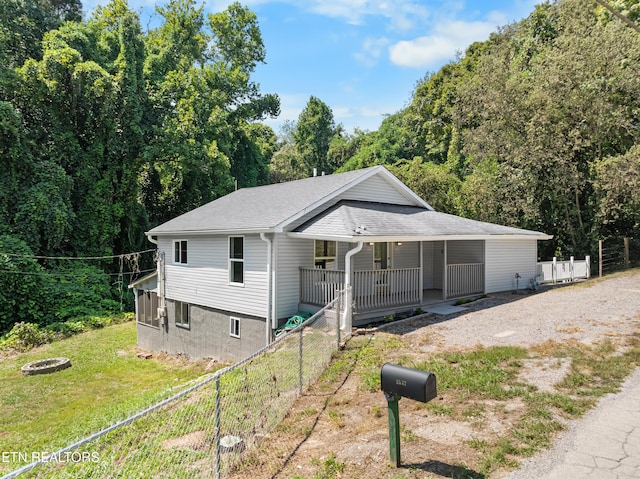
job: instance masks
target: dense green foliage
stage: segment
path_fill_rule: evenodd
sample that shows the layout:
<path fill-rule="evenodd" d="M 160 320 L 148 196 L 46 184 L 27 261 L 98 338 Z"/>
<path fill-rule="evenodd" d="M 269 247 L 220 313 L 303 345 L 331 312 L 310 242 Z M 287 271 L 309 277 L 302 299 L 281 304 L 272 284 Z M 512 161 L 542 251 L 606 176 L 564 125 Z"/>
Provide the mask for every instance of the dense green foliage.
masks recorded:
<path fill-rule="evenodd" d="M 425 76 L 416 86 L 410 106 L 386 118 L 377 132 L 356 131 L 353 136 L 346 136 L 336 127 L 328 155 L 335 169 L 347 170 L 383 164 L 438 210 L 480 220 L 541 231 L 554 235 L 554 240 L 540 243 L 542 257 L 596 254 L 598 239 L 618 236 L 637 236 L 640 232 L 638 211 L 640 116 L 640 34 L 596 2 L 585 0 L 560 0 L 538 5 L 526 19 L 500 29 L 486 41 L 472 44 L 460 58 Z M 640 4 L 639 0 L 620 0 L 608 3 L 628 19 L 638 23 Z M 285 152 L 293 160 L 304 151 L 289 140 L 275 156 L 279 158 Z M 290 161 L 289 179 L 301 176 L 295 161 Z"/>
<path fill-rule="evenodd" d="M 109 257 L 149 248 L 143 231 L 235 189 L 310 176 L 315 168 L 319 174 L 383 164 L 438 210 L 471 218 L 542 231 L 555 237 L 540 244 L 542 257 L 595 254 L 597 238 L 638 235 L 640 228 L 640 141 L 640 36 L 634 27 L 640 18 L 640 0 L 619 0 L 608 2 L 629 24 L 593 0 L 559 0 L 538 5 L 526 19 L 499 29 L 486 41 L 472 44 L 461 57 L 418 81 L 408 107 L 387 117 L 377 131 L 347 133 L 326 104 L 312 95 L 297 121 L 286 123 L 279 137 L 259 121 L 279 113 L 279 98 L 273 94 L 262 94 L 250 76 L 266 54 L 255 14 L 236 2 L 220 13 L 207 15 L 193 0 L 171 0 L 157 9 L 158 25 L 145 31 L 125 0 L 112 0 L 82 19 L 80 0 L 0 0 L 0 155 L 4 170 L 0 180 L 0 287 L 0 332 L 19 320 L 46 323 L 95 312 L 87 304 L 110 311 L 122 302 L 112 283 L 121 266 L 118 258 L 72 267 L 43 257 L 78 256 Z"/>
<path fill-rule="evenodd" d="M 33 257 L 105 257 L 149 249 L 144 232 L 157 224 L 232 191 L 235 183 L 240 187 L 268 183 L 268 167 L 276 142 L 274 131 L 255 122 L 280 113 L 277 95 L 263 95 L 250 77 L 257 64 L 264 61 L 265 51 L 255 14 L 236 2 L 220 13 L 206 16 L 193 0 L 172 0 L 157 9 L 159 27 L 143 32 L 137 14 L 128 8 L 126 0 L 112 0 L 83 20 L 79 0 L 0 0 L 0 155 L 4 169 L 0 182 L 0 233 L 4 235 L 0 249 L 3 283 L 0 305 L 0 332 L 21 319 L 42 323 L 114 308 L 107 274 L 119 271 L 119 260 L 72 267 Z"/>

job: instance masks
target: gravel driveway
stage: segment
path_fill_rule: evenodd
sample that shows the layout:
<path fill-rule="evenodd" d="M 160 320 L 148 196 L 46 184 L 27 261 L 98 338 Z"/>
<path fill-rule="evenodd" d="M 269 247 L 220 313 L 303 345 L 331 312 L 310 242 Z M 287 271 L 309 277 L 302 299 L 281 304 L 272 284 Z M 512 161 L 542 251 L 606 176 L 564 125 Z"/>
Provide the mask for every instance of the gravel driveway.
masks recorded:
<path fill-rule="evenodd" d="M 464 349 L 481 345 L 486 347 L 500 345 L 530 346 L 550 340 L 560 341 L 573 340 L 589 344 L 608 338 L 621 338 L 639 332 L 640 318 L 640 271 L 635 270 L 630 273 L 615 275 L 602 280 L 591 280 L 583 283 L 546 287 L 536 294 L 518 295 L 511 293 L 496 294 L 464 305 L 465 311 L 446 316 L 433 315 L 390 325 L 386 330 L 406 333 L 406 337 L 417 336 L 430 338 L 428 342 L 418 341 L 425 351 Z M 430 324 L 425 329 L 425 318 Z"/>

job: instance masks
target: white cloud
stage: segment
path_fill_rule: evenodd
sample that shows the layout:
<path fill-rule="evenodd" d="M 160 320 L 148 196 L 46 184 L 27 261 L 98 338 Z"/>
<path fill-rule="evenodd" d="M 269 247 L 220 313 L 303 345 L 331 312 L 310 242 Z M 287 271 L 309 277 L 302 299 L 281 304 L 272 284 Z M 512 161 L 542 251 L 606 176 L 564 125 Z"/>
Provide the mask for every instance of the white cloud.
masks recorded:
<path fill-rule="evenodd" d="M 361 51 L 354 54 L 354 56 L 358 62 L 366 67 L 372 67 L 376 65 L 379 59 L 385 51 L 385 47 L 389 46 L 390 40 L 384 37 L 380 38 L 368 38 L 370 37 L 364 39 Z"/>
<path fill-rule="evenodd" d="M 389 47 L 390 60 L 398 66 L 421 68 L 438 65 L 444 61 L 453 59 L 458 51 L 463 51 L 473 42 L 486 40 L 491 32 L 496 30 L 497 24 L 492 21 L 477 21 L 473 22 L 457 21 L 449 21 L 438 24 L 431 35 L 424 36 L 411 40 L 398 42 Z"/>
<path fill-rule="evenodd" d="M 311 1 L 297 2 L 302 8 L 306 8 L 315 13 L 333 18 L 341 18 L 352 24 L 362 24 L 367 16 L 376 16 L 387 18 L 390 22 L 390 28 L 403 31 L 413 28 L 417 22 L 426 19 L 430 11 L 421 2 L 414 0 L 317 0 Z"/>

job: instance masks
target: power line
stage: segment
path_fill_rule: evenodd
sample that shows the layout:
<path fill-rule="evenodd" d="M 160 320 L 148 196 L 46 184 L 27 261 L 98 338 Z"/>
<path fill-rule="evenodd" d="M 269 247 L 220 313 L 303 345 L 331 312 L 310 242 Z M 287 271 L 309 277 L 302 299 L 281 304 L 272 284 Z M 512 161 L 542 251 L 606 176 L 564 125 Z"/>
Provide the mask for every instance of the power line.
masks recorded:
<path fill-rule="evenodd" d="M 0 273 L 14 274 L 18 275 L 31 276 L 63 277 L 99 277 L 110 276 L 133 275 L 153 272 L 157 270 L 155 268 L 146 270 L 121 272 L 115 273 L 59 273 L 42 271 L 44 272 L 30 272 L 6 270 L 0 270 Z"/>
<path fill-rule="evenodd" d="M 13 253 L 8 253 L 0 252 L 0 255 L 23 258 L 41 259 L 52 260 L 94 260 L 117 259 L 126 259 L 136 255 L 144 254 L 157 251 L 154 249 L 150 249 L 148 250 L 142 251 L 122 254 L 118 255 L 104 256 L 86 257 L 59 257 L 47 256 L 29 255 L 25 255 Z"/>

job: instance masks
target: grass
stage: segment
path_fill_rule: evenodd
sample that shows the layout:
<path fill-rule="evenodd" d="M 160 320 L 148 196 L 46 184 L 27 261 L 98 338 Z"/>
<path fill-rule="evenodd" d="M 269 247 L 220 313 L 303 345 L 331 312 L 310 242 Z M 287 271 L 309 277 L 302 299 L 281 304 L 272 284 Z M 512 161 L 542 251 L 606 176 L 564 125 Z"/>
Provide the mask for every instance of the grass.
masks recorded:
<path fill-rule="evenodd" d="M 435 415 L 446 416 L 455 421 L 466 421 L 481 429 L 487 418 L 490 406 L 492 411 L 507 411 L 506 406 L 516 400 L 522 405 L 517 412 L 510 412 L 509 424 L 504 433 L 490 440 L 472 440 L 467 444 L 479 453 L 475 466 L 477 471 L 469 470 L 470 477 L 489 477 L 495 470 L 516 467 L 519 461 L 549 447 L 558 431 L 563 430 L 565 420 L 579 418 L 595 405 L 598 398 L 618 391 L 622 382 L 640 363 L 640 339 L 631 337 L 625 345 L 606 341 L 595 345 L 550 343 L 538 348 L 499 347 L 483 348 L 470 351 L 435 354 L 424 361 L 412 359 L 409 348 L 400 337 L 379 332 L 374 339 L 355 337 L 347 344 L 347 348 L 336 355 L 323 380 L 328 383 L 353 372 L 359 379 L 359 389 L 371 392 L 380 391 L 379 369 L 388 360 L 409 367 L 434 373 L 437 378 L 438 395 L 442 400 L 416 406 L 416 410 L 424 409 Z M 570 358 L 571 370 L 554 392 L 539 391 L 535 386 L 520 382 L 518 375 L 527 359 L 542 357 Z M 405 428 L 402 432 L 404 443 L 420 440 L 413 432 Z M 332 409 L 328 414 L 335 424 L 341 416 L 338 410 Z M 374 417 L 381 417 L 385 413 L 380 408 L 371 410 Z"/>
<path fill-rule="evenodd" d="M 0 360 L 0 422 L 3 426 L 0 435 L 0 451 L 11 451 L 29 453 L 35 451 L 53 451 L 100 429 L 156 401 L 174 389 L 201 375 L 205 364 L 174 359 L 155 359 L 143 360 L 136 357 L 136 338 L 135 323 L 129 322 L 84 333 Z M 20 369 L 26 363 L 52 357 L 68 357 L 73 367 L 51 374 L 23 376 Z M 3 473 L 12 469 L 17 465 L 4 462 L 0 466 Z"/>

